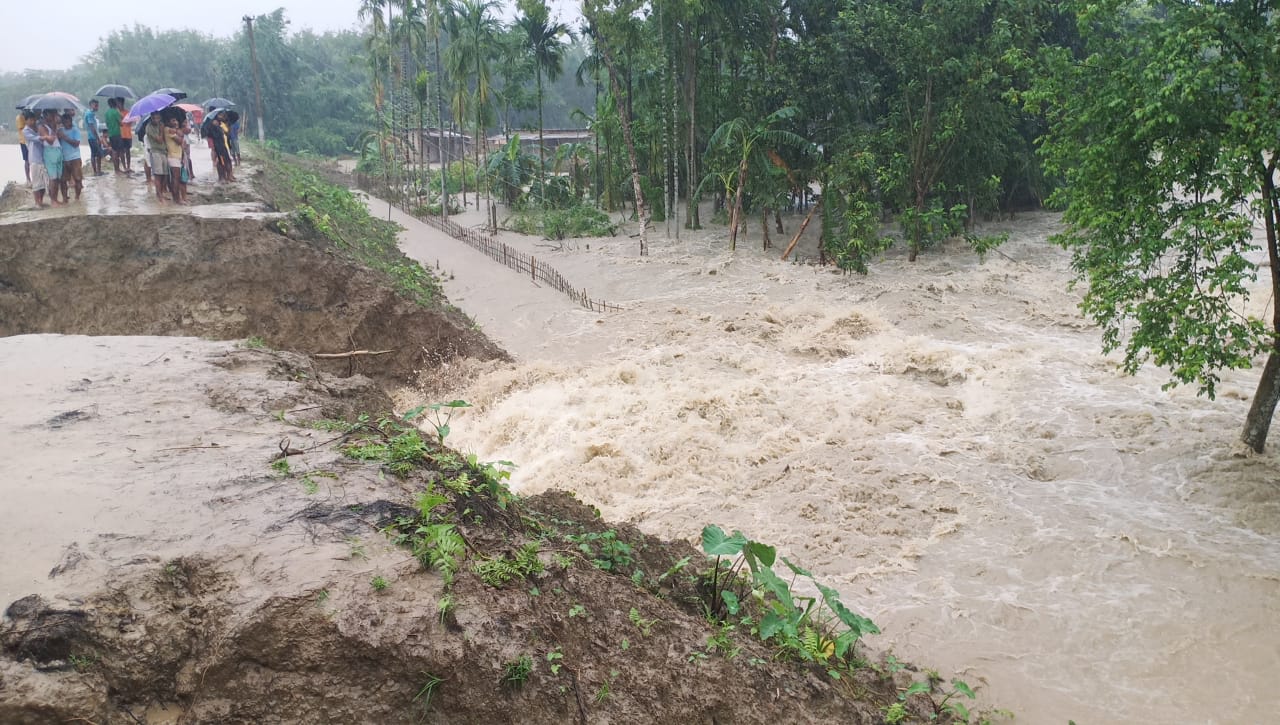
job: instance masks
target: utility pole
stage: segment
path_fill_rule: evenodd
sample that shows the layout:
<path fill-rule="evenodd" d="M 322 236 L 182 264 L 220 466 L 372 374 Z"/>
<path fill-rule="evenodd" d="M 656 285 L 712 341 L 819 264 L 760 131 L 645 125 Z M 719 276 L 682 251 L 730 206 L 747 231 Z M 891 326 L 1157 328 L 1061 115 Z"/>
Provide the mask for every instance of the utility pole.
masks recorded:
<path fill-rule="evenodd" d="M 251 63 L 254 80 L 256 101 L 255 112 L 259 144 L 265 141 L 263 118 L 263 107 L 258 65 L 256 58 L 256 46 L 253 33 L 253 16 L 246 15 L 242 18 L 246 25 L 251 51 Z"/>

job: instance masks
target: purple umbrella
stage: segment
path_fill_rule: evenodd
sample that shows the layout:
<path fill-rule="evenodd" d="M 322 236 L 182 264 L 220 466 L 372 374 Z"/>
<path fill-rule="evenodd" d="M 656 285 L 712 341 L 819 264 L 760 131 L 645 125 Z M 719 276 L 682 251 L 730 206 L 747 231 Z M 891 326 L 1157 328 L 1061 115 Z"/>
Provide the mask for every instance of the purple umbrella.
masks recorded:
<path fill-rule="evenodd" d="M 130 118 L 134 120 L 147 117 L 150 113 L 164 109 L 174 104 L 176 100 L 173 96 L 166 94 L 154 93 L 140 99 L 132 105 L 128 112 Z"/>

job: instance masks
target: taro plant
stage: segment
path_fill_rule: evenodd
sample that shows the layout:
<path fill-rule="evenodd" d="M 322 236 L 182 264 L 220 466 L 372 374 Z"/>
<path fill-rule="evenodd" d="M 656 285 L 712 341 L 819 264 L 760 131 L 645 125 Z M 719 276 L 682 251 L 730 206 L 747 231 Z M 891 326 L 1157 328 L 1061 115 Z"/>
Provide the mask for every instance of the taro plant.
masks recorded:
<path fill-rule="evenodd" d="M 782 580 L 771 568 L 779 558 L 774 547 L 751 540 L 737 530 L 730 536 L 716 525 L 704 527 L 701 544 L 705 554 L 715 557 L 715 564 L 710 576 L 708 601 L 704 601 L 709 618 L 717 622 L 727 622 L 735 616 L 751 622 L 753 631 L 763 640 L 772 642 L 788 653 L 806 660 L 823 663 L 844 662 L 857 641 L 865 634 L 879 634 L 879 629 L 871 620 L 851 611 L 841 602 L 838 592 L 817 582 L 811 573 L 781 556 L 781 561 L 793 574 L 791 581 Z M 802 595 L 793 589 L 796 577 L 807 577 L 818 591 L 820 596 Z M 758 619 L 747 616 L 749 608 L 758 613 Z M 831 676 L 839 678 L 837 669 L 828 669 Z"/>
<path fill-rule="evenodd" d="M 405 413 L 403 419 L 407 423 L 428 412 L 430 413 L 427 422 L 434 428 L 439 443 L 443 445 L 445 440 L 451 432 L 450 423 L 455 411 L 472 406 L 464 400 L 454 400 L 446 403 L 435 403 L 418 406 Z"/>

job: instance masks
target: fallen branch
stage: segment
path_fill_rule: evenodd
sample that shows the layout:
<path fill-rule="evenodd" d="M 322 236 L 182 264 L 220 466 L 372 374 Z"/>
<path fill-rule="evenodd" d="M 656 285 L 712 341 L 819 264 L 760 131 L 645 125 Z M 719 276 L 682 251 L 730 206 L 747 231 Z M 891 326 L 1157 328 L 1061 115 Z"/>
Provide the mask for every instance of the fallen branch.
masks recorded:
<path fill-rule="evenodd" d="M 364 356 L 376 356 L 383 355 L 395 352 L 394 349 L 376 351 L 364 350 L 354 350 L 342 353 L 314 353 L 313 356 L 320 359 L 347 359 Z"/>
<path fill-rule="evenodd" d="M 821 200 L 813 206 L 800 227 L 788 246 L 779 259 L 784 262 L 795 247 L 821 204 Z"/>

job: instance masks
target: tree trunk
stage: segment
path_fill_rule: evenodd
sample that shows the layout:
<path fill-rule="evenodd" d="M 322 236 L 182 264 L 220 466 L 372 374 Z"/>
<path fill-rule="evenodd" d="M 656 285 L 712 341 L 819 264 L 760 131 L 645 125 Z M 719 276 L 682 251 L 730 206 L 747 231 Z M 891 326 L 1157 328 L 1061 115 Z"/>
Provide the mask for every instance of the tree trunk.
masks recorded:
<path fill-rule="evenodd" d="M 785 232 L 779 210 L 775 209 L 774 212 L 774 216 L 776 228 L 776 232 L 779 234 L 784 234 Z"/>
<path fill-rule="evenodd" d="M 1247 416 L 1242 441 L 1256 452 L 1262 453 L 1277 404 L 1280 400 L 1280 348 L 1274 348 L 1269 355 Z"/>
<path fill-rule="evenodd" d="M 644 201 L 631 121 L 627 112 L 629 105 L 629 99 L 624 97 L 613 57 L 606 44 L 597 39 L 601 55 L 607 66 L 610 82 L 614 95 L 626 146 L 639 224 L 640 255 L 647 255 L 647 242 L 646 231 L 649 223 L 647 207 Z"/>
<path fill-rule="evenodd" d="M 441 193 L 441 214 L 442 220 L 447 221 L 449 216 L 448 202 L 449 198 L 447 174 L 448 163 L 446 159 L 446 148 L 443 109 L 443 78 L 441 72 L 440 59 L 439 31 L 437 27 L 434 42 L 435 53 L 434 58 L 436 77 L 437 122 L 439 153 Z"/>
<path fill-rule="evenodd" d="M 730 212 L 731 216 L 730 222 L 731 244 L 731 250 L 736 250 L 736 241 L 740 223 L 744 187 L 747 168 L 747 159 L 744 157 L 740 164 L 737 182 L 737 186 L 732 207 Z"/>
<path fill-rule="evenodd" d="M 762 243 L 762 250 L 767 251 L 771 245 L 771 240 L 769 236 L 769 219 L 768 221 L 769 210 L 765 207 L 762 211 L 762 218 L 761 218 L 763 242 Z"/>
<path fill-rule="evenodd" d="M 686 221 L 686 229 L 700 229 L 699 200 L 696 196 L 696 188 L 700 182 L 697 172 L 696 131 L 697 124 L 696 115 L 697 85 L 697 53 L 696 32 L 691 29 L 687 41 L 686 71 L 687 75 L 686 90 L 686 104 L 689 116 L 687 147 L 687 163 L 688 167 Z"/>
<path fill-rule="evenodd" d="M 1272 287 L 1272 346 L 1247 416 L 1242 441 L 1256 452 L 1263 451 L 1277 404 L 1280 400 L 1280 295 L 1280 257 L 1280 242 L 1277 238 L 1278 211 L 1274 175 L 1276 159 L 1259 161 L 1260 188 Z"/>
<path fill-rule="evenodd" d="M 910 232 L 908 261 L 912 262 L 916 262 L 920 249 L 920 238 L 921 230 L 919 225 L 922 223 L 925 206 L 925 199 L 923 190 L 917 182 L 917 192 L 915 202 L 915 209 L 917 213 L 916 226 Z"/>
<path fill-rule="evenodd" d="M 535 63 L 535 70 L 537 83 L 539 132 L 538 139 L 540 165 L 538 178 L 539 190 L 539 204 L 545 208 L 545 179 L 547 171 L 545 160 L 544 126 L 543 105 L 543 90 L 541 74 L 541 66 Z"/>

